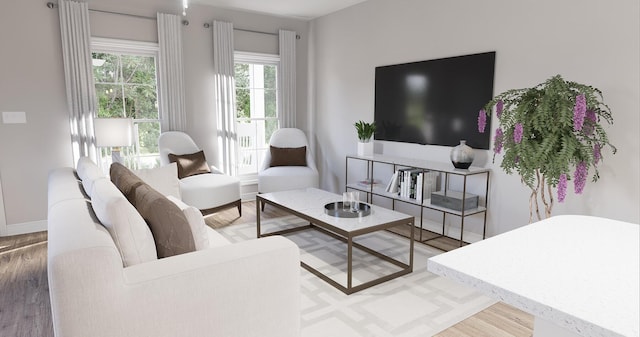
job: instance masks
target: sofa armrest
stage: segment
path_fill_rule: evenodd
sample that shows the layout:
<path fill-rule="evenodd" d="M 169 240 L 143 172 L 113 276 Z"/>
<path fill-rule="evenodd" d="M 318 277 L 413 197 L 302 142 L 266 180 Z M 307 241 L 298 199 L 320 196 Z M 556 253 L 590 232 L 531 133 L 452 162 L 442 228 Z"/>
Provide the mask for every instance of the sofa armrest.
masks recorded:
<path fill-rule="evenodd" d="M 262 239 L 247 241 L 157 260 L 121 269 L 110 286 L 99 289 L 91 289 L 91 280 L 71 278 L 65 286 L 82 295 L 81 302 L 73 301 L 69 305 L 77 305 L 73 317 L 67 317 L 73 324 L 67 324 L 69 336 L 275 336 L 281 337 L 300 336 L 300 284 L 299 249 L 294 243 L 283 237 L 270 237 Z"/>

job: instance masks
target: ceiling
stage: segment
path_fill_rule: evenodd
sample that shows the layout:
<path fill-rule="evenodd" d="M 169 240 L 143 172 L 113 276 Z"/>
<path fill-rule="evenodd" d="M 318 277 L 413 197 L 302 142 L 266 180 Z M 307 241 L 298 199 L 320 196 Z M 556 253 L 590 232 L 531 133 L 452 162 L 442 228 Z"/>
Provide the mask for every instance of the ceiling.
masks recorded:
<path fill-rule="evenodd" d="M 289 17 L 306 20 L 310 20 L 351 6 L 367 0 L 193 0 L 190 2 L 195 3 L 223 8 L 248 11 L 280 16 Z"/>

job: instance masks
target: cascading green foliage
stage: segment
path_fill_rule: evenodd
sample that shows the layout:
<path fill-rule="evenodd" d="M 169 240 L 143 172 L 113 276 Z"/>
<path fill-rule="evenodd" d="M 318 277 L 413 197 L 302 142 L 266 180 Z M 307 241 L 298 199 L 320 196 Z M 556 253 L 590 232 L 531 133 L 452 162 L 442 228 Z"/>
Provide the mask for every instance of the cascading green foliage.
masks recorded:
<path fill-rule="evenodd" d="M 592 181 L 597 181 L 599 177 L 597 165 L 601 159 L 601 149 L 607 146 L 615 153 L 616 149 L 609 141 L 601 123 L 613 124 L 613 120 L 610 108 L 604 103 L 601 91 L 594 87 L 564 80 L 559 74 L 532 88 L 509 90 L 497 96 L 486 105 L 479 115 L 479 130 L 484 131 L 484 118 L 489 117 L 495 107 L 499 124 L 494 141 L 494 163 L 497 154 L 504 150 L 501 166 L 507 173 L 517 172 L 521 177 L 523 182 L 533 190 L 532 197 L 545 185 L 551 195 L 551 186 L 555 187 L 560 183 L 558 194 L 561 202 L 564 198 L 562 188 L 566 188 L 566 180 L 573 175 L 575 181 L 586 178 L 589 170 L 593 167 Z M 544 188 L 541 192 L 544 199 Z M 582 112 L 579 108 L 582 103 Z"/>

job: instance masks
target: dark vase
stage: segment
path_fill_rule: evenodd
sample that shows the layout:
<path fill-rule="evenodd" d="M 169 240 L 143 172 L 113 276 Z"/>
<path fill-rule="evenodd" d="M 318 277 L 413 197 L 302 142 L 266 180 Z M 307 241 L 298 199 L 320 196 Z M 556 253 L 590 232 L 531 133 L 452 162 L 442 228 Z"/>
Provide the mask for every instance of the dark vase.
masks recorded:
<path fill-rule="evenodd" d="M 471 165 L 474 159 L 474 154 L 473 149 L 466 144 L 466 140 L 461 140 L 459 145 L 455 146 L 451 151 L 450 155 L 450 159 L 453 164 L 455 168 L 462 169 L 468 169 Z"/>

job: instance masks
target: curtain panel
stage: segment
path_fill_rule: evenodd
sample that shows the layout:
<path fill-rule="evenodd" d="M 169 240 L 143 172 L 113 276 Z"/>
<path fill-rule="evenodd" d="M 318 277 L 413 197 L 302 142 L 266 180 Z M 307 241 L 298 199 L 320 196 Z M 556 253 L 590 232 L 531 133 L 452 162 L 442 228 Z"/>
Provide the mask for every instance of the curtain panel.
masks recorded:
<path fill-rule="evenodd" d="M 230 175 L 237 175 L 237 139 L 235 111 L 234 55 L 233 32 L 233 24 L 228 22 L 213 21 L 213 52 L 215 113 L 217 118 L 218 150 L 218 160 L 223 172 Z"/>
<path fill-rule="evenodd" d="M 89 9 L 87 3 L 63 0 L 58 1 L 66 91 L 70 118 L 70 124 L 73 158 L 75 163 L 81 156 L 87 156 L 97 163 L 97 152 L 95 144 L 95 139 L 93 121 L 96 111 L 96 98 L 93 73 L 90 40 Z"/>
<path fill-rule="evenodd" d="M 159 44 L 158 71 L 158 86 L 159 104 L 162 132 L 169 131 L 186 131 L 186 115 L 184 81 L 184 71 L 182 50 L 182 25 L 181 18 L 177 15 L 161 13 L 157 13 L 158 39 Z"/>
<path fill-rule="evenodd" d="M 296 128 L 296 31 L 279 30 L 279 50 L 280 58 L 278 82 L 278 96 L 279 122 L 281 128 Z"/>

